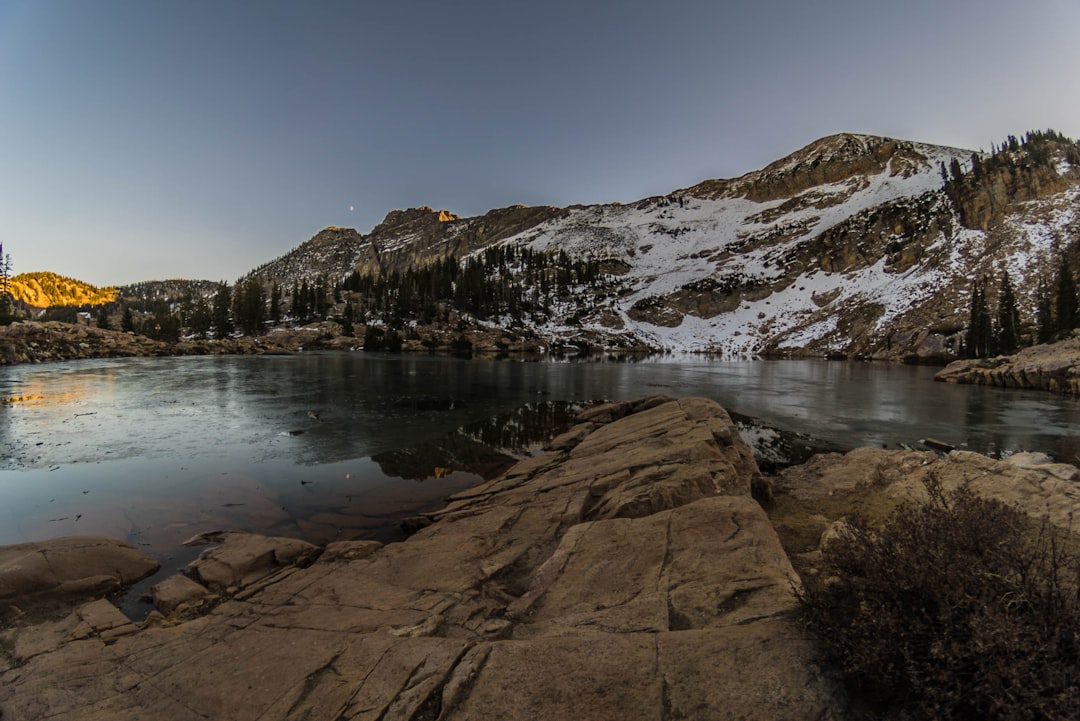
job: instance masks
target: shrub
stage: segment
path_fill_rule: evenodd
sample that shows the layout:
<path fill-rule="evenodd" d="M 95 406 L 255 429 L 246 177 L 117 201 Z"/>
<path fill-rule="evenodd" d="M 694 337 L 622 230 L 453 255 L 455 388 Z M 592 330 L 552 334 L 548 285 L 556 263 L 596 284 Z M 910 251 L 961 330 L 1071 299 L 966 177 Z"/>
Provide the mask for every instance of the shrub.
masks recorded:
<path fill-rule="evenodd" d="M 808 575 L 800 597 L 809 627 L 819 637 L 829 659 L 841 668 L 854 695 L 888 718 L 941 719 L 1072 719 L 1080 709 L 1080 605 L 1077 566 L 1065 548 L 1067 535 L 1044 522 L 1040 531 L 1021 512 L 995 501 L 981 498 L 964 488 L 945 494 L 936 482 L 929 483 L 930 503 L 900 507 L 880 530 L 856 519 L 825 546 L 820 574 Z"/>

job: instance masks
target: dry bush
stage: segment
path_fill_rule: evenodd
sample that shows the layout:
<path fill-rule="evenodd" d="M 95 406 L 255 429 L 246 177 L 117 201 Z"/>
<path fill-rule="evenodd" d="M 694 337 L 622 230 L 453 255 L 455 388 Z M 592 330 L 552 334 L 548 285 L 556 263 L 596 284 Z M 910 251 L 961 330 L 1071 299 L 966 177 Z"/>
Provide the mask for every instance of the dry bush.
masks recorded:
<path fill-rule="evenodd" d="M 841 668 L 855 697 L 868 705 L 873 714 L 892 719 L 966 719 L 993 720 L 1076 719 L 1080 713 L 1080 607 L 1077 563 L 1063 547 L 1067 534 L 1044 523 L 1040 531 L 1021 512 L 963 489 L 947 494 L 933 481 L 928 504 L 901 506 L 880 529 L 858 520 L 824 548 L 821 572 L 807 578 L 800 596 L 809 627 L 818 635 L 830 660 Z"/>

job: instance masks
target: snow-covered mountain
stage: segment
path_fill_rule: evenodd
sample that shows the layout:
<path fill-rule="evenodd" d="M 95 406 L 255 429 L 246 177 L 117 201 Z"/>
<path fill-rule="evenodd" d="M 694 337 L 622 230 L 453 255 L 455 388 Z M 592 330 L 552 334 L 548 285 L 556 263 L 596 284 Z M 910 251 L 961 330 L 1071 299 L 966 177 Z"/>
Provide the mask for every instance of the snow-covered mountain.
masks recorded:
<path fill-rule="evenodd" d="M 995 155 L 866 135 L 842 134 L 824 138 L 763 169 L 732 180 L 714 180 L 630 204 L 504 209 L 467 219 L 425 208 L 393 212 L 367 236 L 341 229 L 326 229 L 285 257 L 252 272 L 281 282 L 321 274 L 339 278 L 350 272 L 386 272 L 450 257 L 462 260 L 494 244 L 521 245 L 600 260 L 619 290 L 597 293 L 571 323 L 556 316 L 532 329 L 552 341 L 584 337 L 591 343 L 645 344 L 655 348 L 741 354 L 781 353 L 851 357 L 945 358 L 954 352 L 967 320 L 970 284 L 974 278 L 996 278 L 1007 268 L 1022 300 L 1031 298 L 1039 278 L 1071 254 L 1080 236 L 1080 177 L 1076 145 L 1066 141 L 1004 147 Z M 1033 302 L 1020 308 L 1025 321 L 1034 313 Z"/>

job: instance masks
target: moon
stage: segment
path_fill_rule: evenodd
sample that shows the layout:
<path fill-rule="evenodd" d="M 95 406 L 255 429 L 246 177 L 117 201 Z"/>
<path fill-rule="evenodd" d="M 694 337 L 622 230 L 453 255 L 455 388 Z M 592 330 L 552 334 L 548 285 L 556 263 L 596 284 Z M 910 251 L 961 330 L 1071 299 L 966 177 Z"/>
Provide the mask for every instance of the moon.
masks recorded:
<path fill-rule="evenodd" d="M 353 212 L 354 211 L 354 207 L 353 205 L 349 205 L 349 212 Z"/>

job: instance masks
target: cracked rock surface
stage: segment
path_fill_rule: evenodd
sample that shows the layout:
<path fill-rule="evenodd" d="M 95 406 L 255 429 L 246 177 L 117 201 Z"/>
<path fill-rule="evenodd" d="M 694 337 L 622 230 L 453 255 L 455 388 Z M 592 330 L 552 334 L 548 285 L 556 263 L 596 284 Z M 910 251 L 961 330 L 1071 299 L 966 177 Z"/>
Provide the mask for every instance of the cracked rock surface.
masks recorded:
<path fill-rule="evenodd" d="M 402 720 L 467 719 L 841 719 L 844 698 L 814 665 L 815 649 L 792 619 L 796 576 L 750 487 L 761 475 L 725 411 L 711 400 L 657 398 L 595 409 L 543 455 L 525 460 L 497 479 L 457 495 L 408 541 L 383 546 L 370 542 L 335 544 L 321 553 L 280 540 L 225 533 L 193 573 L 220 595 L 219 603 L 137 627 L 102 601 L 86 604 L 64 621 L 16 629 L 6 641 L 0 684 L 0 713 L 7 719 L 232 719 L 236 721 L 284 719 Z"/>

